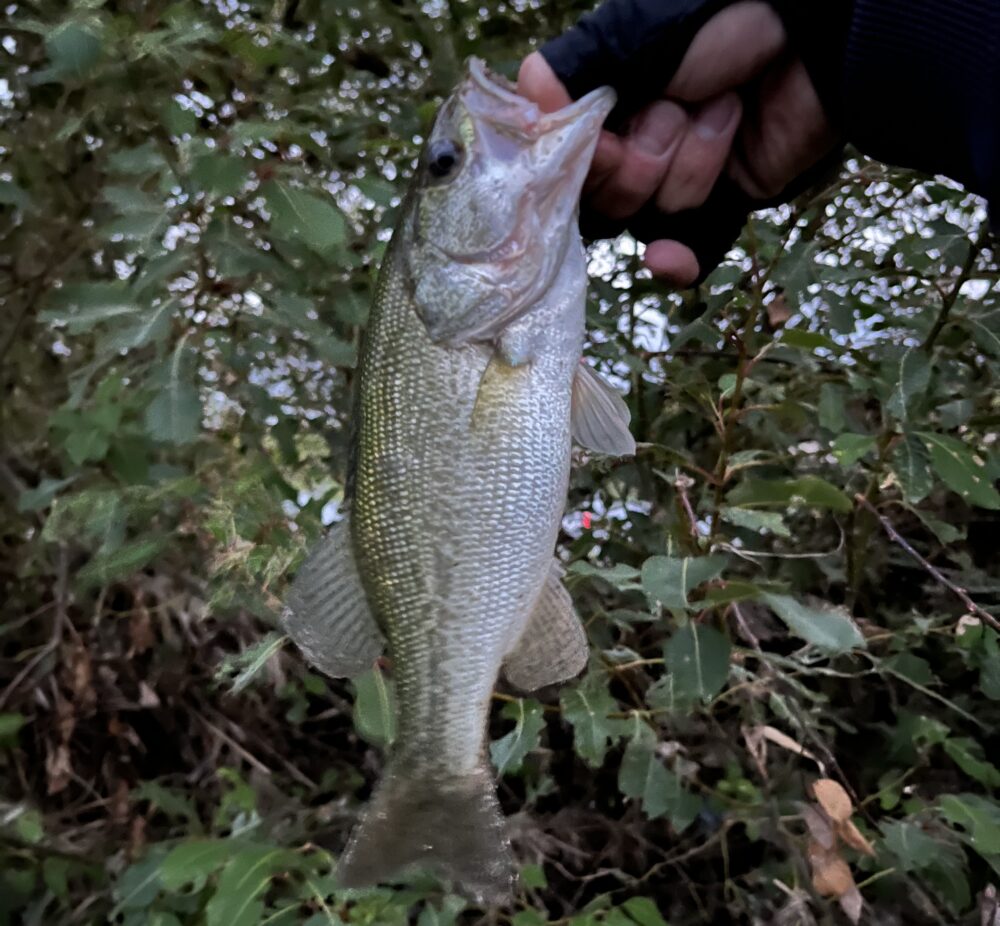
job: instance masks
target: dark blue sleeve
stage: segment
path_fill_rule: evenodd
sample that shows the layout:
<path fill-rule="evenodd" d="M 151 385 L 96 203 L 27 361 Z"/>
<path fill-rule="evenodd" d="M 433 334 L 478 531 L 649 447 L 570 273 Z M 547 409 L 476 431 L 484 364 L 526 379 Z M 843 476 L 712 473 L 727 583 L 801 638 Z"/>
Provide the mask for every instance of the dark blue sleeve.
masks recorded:
<path fill-rule="evenodd" d="M 841 103 L 845 134 L 864 153 L 890 163 L 949 176 L 990 201 L 994 224 L 1000 211 L 1000 0 L 854 0 L 844 59 Z"/>

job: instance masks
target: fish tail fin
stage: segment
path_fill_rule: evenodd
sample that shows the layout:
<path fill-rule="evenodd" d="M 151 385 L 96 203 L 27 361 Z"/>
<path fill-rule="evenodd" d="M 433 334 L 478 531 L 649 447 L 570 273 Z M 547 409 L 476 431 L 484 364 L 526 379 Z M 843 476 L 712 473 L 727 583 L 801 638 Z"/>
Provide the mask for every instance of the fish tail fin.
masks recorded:
<path fill-rule="evenodd" d="M 390 879 L 413 864 L 453 883 L 458 890 L 485 905 L 499 905 L 511 900 L 514 865 L 490 770 L 485 764 L 469 775 L 436 778 L 392 759 L 341 859 L 337 874 L 343 887 L 366 887 Z"/>

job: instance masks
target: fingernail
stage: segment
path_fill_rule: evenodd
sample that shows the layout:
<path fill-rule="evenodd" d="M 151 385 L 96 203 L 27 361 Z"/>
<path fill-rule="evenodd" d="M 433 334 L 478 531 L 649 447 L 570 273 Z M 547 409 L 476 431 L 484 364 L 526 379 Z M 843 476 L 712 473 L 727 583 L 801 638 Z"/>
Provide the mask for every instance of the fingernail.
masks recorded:
<path fill-rule="evenodd" d="M 708 104 L 698 115 L 694 121 L 694 130 L 699 137 L 707 141 L 713 141 L 723 134 L 729 127 L 737 114 L 741 104 L 737 96 L 729 93 Z"/>
<path fill-rule="evenodd" d="M 679 138 L 687 116 L 678 105 L 667 101 L 659 101 L 650 105 L 630 126 L 629 143 L 639 150 L 655 157 L 663 157 L 671 151 Z"/>

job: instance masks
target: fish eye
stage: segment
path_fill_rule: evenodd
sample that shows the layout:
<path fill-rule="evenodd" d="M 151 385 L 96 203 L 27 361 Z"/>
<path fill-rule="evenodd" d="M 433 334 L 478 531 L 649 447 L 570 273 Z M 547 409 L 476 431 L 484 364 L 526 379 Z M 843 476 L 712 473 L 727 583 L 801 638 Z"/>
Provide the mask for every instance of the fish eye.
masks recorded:
<path fill-rule="evenodd" d="M 464 151 L 461 145 L 453 139 L 437 139 L 430 144 L 427 155 L 427 168 L 431 176 L 439 180 L 447 178 L 456 172 L 462 161 Z"/>

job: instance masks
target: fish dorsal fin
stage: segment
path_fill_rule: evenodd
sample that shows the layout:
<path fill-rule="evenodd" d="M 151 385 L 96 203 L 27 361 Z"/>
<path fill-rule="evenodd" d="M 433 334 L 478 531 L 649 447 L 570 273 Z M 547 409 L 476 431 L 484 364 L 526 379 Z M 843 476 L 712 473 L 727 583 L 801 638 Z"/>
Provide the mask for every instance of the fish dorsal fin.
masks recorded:
<path fill-rule="evenodd" d="M 359 575 L 350 540 L 349 523 L 346 519 L 336 524 L 305 560 L 289 590 L 281 618 L 282 626 L 311 664 L 332 677 L 351 677 L 369 669 L 384 649 L 384 640 L 370 609 Z"/>
<path fill-rule="evenodd" d="M 585 631 L 574 609 L 571 598 L 561 581 L 563 571 L 557 560 L 553 560 L 551 569 L 523 633 L 504 661 L 504 672 L 509 682 L 523 691 L 533 691 L 545 686 L 568 680 L 582 672 L 588 661 L 588 644 Z"/>
<path fill-rule="evenodd" d="M 630 412 L 624 400 L 614 389 L 604 382 L 593 368 L 582 362 L 577 367 L 572 386 L 572 435 L 581 446 L 591 450 L 615 456 L 631 456 L 635 454 L 635 441 L 629 430 Z"/>

